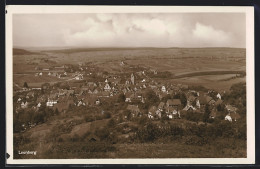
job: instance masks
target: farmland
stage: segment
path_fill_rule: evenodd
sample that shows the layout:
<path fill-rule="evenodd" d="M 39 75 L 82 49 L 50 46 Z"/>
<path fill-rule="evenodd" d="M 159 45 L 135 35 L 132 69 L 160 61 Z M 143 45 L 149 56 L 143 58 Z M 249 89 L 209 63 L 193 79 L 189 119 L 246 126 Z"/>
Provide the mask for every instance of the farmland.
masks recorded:
<path fill-rule="evenodd" d="M 27 79 L 27 82 L 37 86 L 41 84 L 33 77 L 35 72 L 37 72 L 34 68 L 38 66 L 45 67 L 66 64 L 91 63 L 103 71 L 106 71 L 112 73 L 122 73 L 127 71 L 126 68 L 119 65 L 121 61 L 125 62 L 128 66 L 140 66 L 146 68 L 156 69 L 158 71 L 169 71 L 174 77 L 178 77 L 178 79 L 169 77 L 169 80 L 175 82 L 180 82 L 188 84 L 196 84 L 200 83 L 214 89 L 228 90 L 232 84 L 239 82 L 245 82 L 245 77 L 234 79 L 225 80 L 227 76 L 235 76 L 236 72 L 246 72 L 245 49 L 233 48 L 104 48 L 76 49 L 50 50 L 38 50 L 29 55 L 26 52 L 22 55 L 14 55 L 14 82 L 20 85 L 24 82 L 23 78 Z M 60 81 L 58 79 L 42 78 L 40 82 Z M 29 73 L 24 78 L 17 74 Z"/>

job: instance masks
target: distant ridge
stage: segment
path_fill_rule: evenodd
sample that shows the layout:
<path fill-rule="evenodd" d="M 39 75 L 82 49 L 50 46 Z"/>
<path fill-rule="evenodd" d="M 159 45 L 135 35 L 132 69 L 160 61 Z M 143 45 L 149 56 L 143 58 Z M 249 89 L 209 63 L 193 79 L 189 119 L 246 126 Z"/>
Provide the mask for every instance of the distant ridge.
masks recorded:
<path fill-rule="evenodd" d="M 13 55 L 29 55 L 38 54 L 40 53 L 33 52 L 26 50 L 17 48 L 13 48 Z"/>
<path fill-rule="evenodd" d="M 174 47 L 164 47 L 166 48 L 160 47 L 105 47 L 95 48 L 91 48 L 85 47 L 87 48 L 81 47 L 83 48 L 77 48 L 59 49 L 41 50 L 41 52 L 46 52 L 63 53 L 74 53 L 83 52 L 100 51 L 107 51 L 130 50 L 153 50 L 158 49 L 156 50 L 171 49 L 240 49 L 245 50 L 245 48 L 241 48 L 223 47 L 208 47 L 192 48 Z"/>

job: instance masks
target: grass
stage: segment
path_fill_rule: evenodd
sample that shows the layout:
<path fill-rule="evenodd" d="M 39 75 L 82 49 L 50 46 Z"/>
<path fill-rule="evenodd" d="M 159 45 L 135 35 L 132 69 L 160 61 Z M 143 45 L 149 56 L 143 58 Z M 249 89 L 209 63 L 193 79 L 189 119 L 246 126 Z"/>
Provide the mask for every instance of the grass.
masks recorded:
<path fill-rule="evenodd" d="M 244 142 L 240 141 L 238 142 L 236 147 L 228 147 L 222 148 L 218 146 L 217 145 L 217 141 L 216 144 L 212 143 L 209 145 L 200 146 L 192 145 L 187 145 L 181 142 L 178 142 L 165 144 L 155 143 L 157 144 L 152 143 L 138 144 L 123 144 L 117 145 L 117 158 L 245 158 L 246 156 L 246 146 Z"/>
<path fill-rule="evenodd" d="M 141 158 L 246 158 L 246 142 L 241 140 L 230 140 L 229 143 L 227 139 L 221 138 L 209 144 L 202 146 L 191 145 L 187 145 L 180 141 L 173 142 L 164 144 L 160 143 L 150 143 L 118 144 L 106 144 L 95 142 L 97 143 L 91 143 L 79 141 L 80 142 L 65 142 L 57 143 L 46 146 L 44 146 L 45 150 L 39 151 L 43 154 L 38 153 L 37 157 L 33 156 L 27 158 L 47 158 L 51 159 L 60 158 L 68 159 L 75 158 L 79 159 L 88 158 Z M 21 149 L 28 148 L 29 144 L 23 146 Z"/>

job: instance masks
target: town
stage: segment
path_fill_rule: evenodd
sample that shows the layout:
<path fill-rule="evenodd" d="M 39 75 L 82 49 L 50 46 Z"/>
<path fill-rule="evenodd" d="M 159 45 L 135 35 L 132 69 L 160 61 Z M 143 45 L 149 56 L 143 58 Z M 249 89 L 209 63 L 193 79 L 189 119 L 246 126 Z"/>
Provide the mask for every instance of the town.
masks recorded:
<path fill-rule="evenodd" d="M 168 127 L 174 124 L 178 127 L 186 130 L 188 126 L 196 124 L 196 126 L 217 124 L 221 124 L 226 121 L 233 126 L 232 133 L 241 137 L 246 138 L 246 131 L 236 129 L 241 123 L 245 123 L 246 115 L 246 106 L 245 83 L 234 84 L 229 91 L 219 91 L 212 89 L 208 89 L 200 85 L 198 86 L 176 83 L 172 83 L 166 80 L 174 77 L 170 72 L 164 71 L 159 71 L 153 68 L 137 65 L 130 65 L 123 61 L 115 62 L 125 70 L 118 73 L 110 73 L 102 70 L 92 63 L 65 64 L 46 67 L 42 67 L 36 66 L 32 72 L 32 76 L 39 79 L 49 77 L 56 79 L 52 82 L 41 83 L 41 86 L 30 86 L 31 83 L 24 82 L 22 87 L 14 83 L 13 109 L 14 121 L 14 133 L 18 134 L 33 131 L 33 128 L 41 127 L 43 124 L 47 124 L 56 119 L 71 118 L 71 123 L 58 123 L 57 125 L 62 128 L 71 128 L 65 132 L 58 131 L 57 139 L 63 141 L 70 140 L 74 138 L 85 138 L 101 142 L 113 138 L 111 142 L 115 142 L 120 141 L 128 144 L 129 140 L 152 141 L 160 136 L 151 139 L 151 132 L 147 138 L 140 136 L 140 127 L 148 127 L 150 123 L 159 129 Z M 82 126 L 84 123 L 94 125 L 92 132 L 82 127 L 81 131 L 71 136 L 66 137 L 65 135 L 72 131 L 73 127 Z M 194 142 L 201 145 L 203 141 L 193 138 L 185 143 Z M 107 132 L 103 130 L 108 126 L 115 126 Z M 76 120 L 75 125 L 72 124 L 75 116 L 81 120 Z M 236 78 L 244 77 L 244 75 L 236 74 Z M 101 121 L 103 124 L 96 126 L 97 121 Z M 123 129 L 118 132 L 118 126 Z M 224 128 L 221 132 L 225 132 Z"/>

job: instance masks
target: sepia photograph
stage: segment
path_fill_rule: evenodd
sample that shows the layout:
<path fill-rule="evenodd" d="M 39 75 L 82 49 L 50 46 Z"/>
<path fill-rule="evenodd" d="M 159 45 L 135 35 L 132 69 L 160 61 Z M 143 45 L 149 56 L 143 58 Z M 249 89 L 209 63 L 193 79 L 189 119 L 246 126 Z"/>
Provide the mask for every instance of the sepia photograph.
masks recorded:
<path fill-rule="evenodd" d="M 87 6 L 67 8 L 59 6 L 55 7 L 8 6 L 7 35 L 7 93 L 7 152 L 11 157 L 9 162 L 13 164 L 36 163 L 74 163 L 80 164 L 119 163 L 187 163 L 254 163 L 254 24 L 253 8 L 249 7 L 171 7 L 91 7 Z"/>

